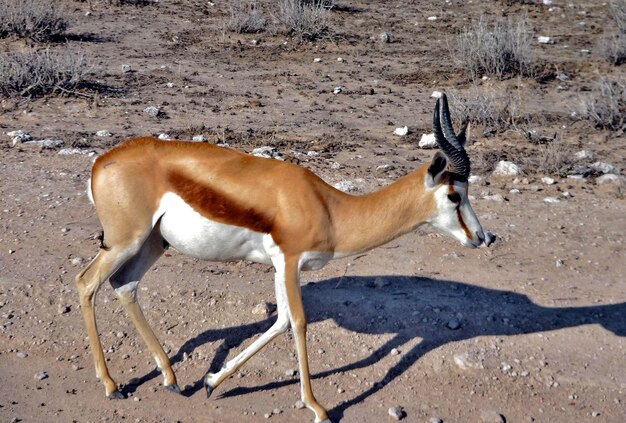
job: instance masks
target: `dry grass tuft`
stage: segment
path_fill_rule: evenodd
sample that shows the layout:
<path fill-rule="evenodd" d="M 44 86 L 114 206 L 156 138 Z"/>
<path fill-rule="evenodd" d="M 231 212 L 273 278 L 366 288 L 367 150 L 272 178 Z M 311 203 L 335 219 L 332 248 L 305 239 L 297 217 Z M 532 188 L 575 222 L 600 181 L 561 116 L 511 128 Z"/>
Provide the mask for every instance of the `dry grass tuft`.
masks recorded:
<path fill-rule="evenodd" d="M 278 19 L 284 26 L 288 34 L 307 40 L 315 40 L 325 35 L 329 30 L 330 13 L 328 9 L 325 5 L 328 1 L 320 0 L 278 0 Z"/>
<path fill-rule="evenodd" d="M 528 116 L 522 113 L 520 104 L 521 102 L 519 97 L 516 93 L 508 91 L 503 93 L 498 93 L 484 88 L 474 87 L 471 93 L 465 94 L 461 94 L 455 91 L 450 93 L 451 100 L 450 105 L 452 114 L 455 121 L 462 122 L 468 121 L 475 125 L 479 125 L 484 127 L 486 132 L 501 132 L 510 129 L 517 129 L 518 125 L 527 121 Z"/>
<path fill-rule="evenodd" d="M 267 21 L 262 12 L 258 7 L 255 1 L 248 2 L 240 1 L 231 7 L 230 12 L 230 18 L 226 25 L 226 29 L 239 33 L 256 33 L 264 31 L 267 25 Z"/>
<path fill-rule="evenodd" d="M 600 50 L 609 62 L 617 66 L 626 63 L 626 0 L 612 0 L 610 4 L 611 13 L 615 24 L 615 30 L 608 30 L 601 39 L 600 44 Z"/>
<path fill-rule="evenodd" d="M 498 21 L 490 25 L 483 16 L 460 33 L 451 49 L 451 54 L 454 60 L 474 79 L 487 75 L 495 76 L 501 79 L 508 76 L 517 75 L 528 76 L 532 74 L 532 65 L 533 57 L 531 48 L 532 40 L 531 29 L 526 16 L 511 18 L 506 21 Z"/>
<path fill-rule="evenodd" d="M 0 0 L 0 38 L 15 36 L 22 38 L 28 38 L 34 41 L 43 42 L 50 40 L 61 35 L 68 26 L 68 22 L 59 9 L 54 1 L 46 0 Z"/>
<path fill-rule="evenodd" d="M 6 96 L 38 96 L 47 94 L 55 90 L 70 90 L 74 88 L 82 81 L 87 69 L 84 54 L 70 49 L 64 49 L 60 51 L 53 51 L 47 50 L 22 53 L 12 53 L 4 55 L 0 58 L 0 94 Z"/>
<path fill-rule="evenodd" d="M 592 120 L 598 128 L 617 130 L 626 128 L 626 82 L 620 79 L 609 77 L 601 77 L 594 86 L 591 91 L 582 101 L 580 113 L 583 118 Z"/>

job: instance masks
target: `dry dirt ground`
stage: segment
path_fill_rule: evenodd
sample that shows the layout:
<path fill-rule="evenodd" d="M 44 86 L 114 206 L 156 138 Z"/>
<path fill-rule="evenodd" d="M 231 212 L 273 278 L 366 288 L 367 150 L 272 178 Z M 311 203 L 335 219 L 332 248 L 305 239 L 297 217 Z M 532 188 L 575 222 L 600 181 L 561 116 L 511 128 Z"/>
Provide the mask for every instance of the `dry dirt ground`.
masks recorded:
<path fill-rule="evenodd" d="M 52 138 L 98 153 L 129 136 L 165 133 L 183 139 L 202 132 L 212 142 L 224 142 L 247 150 L 260 145 L 275 145 L 288 159 L 297 160 L 331 183 L 352 180 L 362 193 L 379 188 L 433 155 L 416 147 L 421 132 L 429 130 L 433 89 L 467 91 L 472 83 L 449 57 L 447 45 L 459 29 L 483 13 L 493 18 L 527 13 L 535 34 L 555 36 L 557 44 L 541 46 L 533 39 L 539 76 L 478 82 L 501 92 L 513 91 L 546 133 L 555 131 L 569 149 L 591 149 L 599 160 L 625 167 L 624 133 L 596 129 L 591 122 L 569 118 L 571 110 L 600 74 L 624 75 L 623 68 L 612 67 L 597 53 L 596 42 L 610 21 L 607 5 L 596 1 L 555 1 L 556 10 L 529 2 L 341 1 L 331 15 L 334 34 L 314 42 L 298 42 L 276 31 L 243 36 L 222 30 L 229 13 L 228 2 L 162 0 L 156 7 L 113 6 L 94 0 L 90 16 L 88 3 L 64 0 L 71 23 L 68 40 L 49 48 L 74 47 L 85 52 L 94 71 L 86 78 L 93 84 L 76 95 L 58 94 L 35 99 L 2 99 L 0 131 L 23 129 L 37 139 Z M 473 205 L 485 229 L 499 235 L 493 247 L 469 250 L 424 228 L 363 255 L 335 261 L 321 271 L 304 273 L 302 289 L 309 320 L 308 340 L 314 392 L 336 422 L 376 422 L 389 420 L 388 407 L 402 406 L 408 422 L 428 422 L 433 416 L 447 422 L 489 421 L 489 410 L 511 422 L 626 422 L 626 294 L 625 203 L 620 186 L 558 177 L 554 186 L 541 183 L 542 173 L 528 166 L 522 181 L 487 176 L 488 185 L 472 185 Z M 221 264 L 196 261 L 170 250 L 143 279 L 139 300 L 171 358 L 184 394 L 166 393 L 151 359 L 109 286 L 104 284 L 97 301 L 99 329 L 111 372 L 128 399 L 108 402 L 96 379 L 72 279 L 97 251 L 99 224 L 84 192 L 93 157 L 25 146 L 12 147 L 4 134 L 0 172 L 0 422 L 256 422 L 268 419 L 278 422 L 312 421 L 312 412 L 296 408 L 299 391 L 292 335 L 276 339 L 207 399 L 200 383 L 207 369 L 217 369 L 270 326 L 276 315 L 253 315 L 252 308 L 262 301 L 274 302 L 271 268 L 245 262 Z M 479 127 L 469 156 L 520 159 L 545 154 L 514 129 L 486 138 Z M 2 52 L 25 49 L 22 40 L 0 40 Z M 151 118 L 142 110 L 150 105 L 162 107 L 163 117 Z M 407 138 L 394 137 L 393 128 L 408 125 L 413 132 Z M 391 31 L 394 42 L 386 45 L 377 40 L 380 31 Z M 483 199 L 486 194 L 503 194 L 506 203 Z M 114 132 L 112 139 L 93 136 L 101 128 Z M 563 70 L 572 77 L 564 83 L 553 76 Z M 130 64 L 134 72 L 122 73 L 121 64 Z M 331 93 L 336 86 L 346 87 L 339 96 Z M 48 377 L 39 381 L 34 375 L 44 370 Z M 544 197 L 560 198 L 558 203 L 545 203 Z"/>

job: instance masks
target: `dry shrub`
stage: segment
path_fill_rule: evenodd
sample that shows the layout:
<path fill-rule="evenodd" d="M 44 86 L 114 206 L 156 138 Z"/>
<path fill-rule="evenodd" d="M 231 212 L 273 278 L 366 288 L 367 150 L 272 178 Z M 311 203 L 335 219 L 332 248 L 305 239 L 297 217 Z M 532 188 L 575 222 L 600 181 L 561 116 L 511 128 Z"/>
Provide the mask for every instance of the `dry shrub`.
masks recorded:
<path fill-rule="evenodd" d="M 491 90 L 480 88 L 475 86 L 470 93 L 466 94 L 455 92 L 450 93 L 451 100 L 450 105 L 452 114 L 455 121 L 462 122 L 470 121 L 473 124 L 483 126 L 487 132 L 499 132 L 513 128 L 517 128 L 518 124 L 529 118 L 521 112 L 520 100 L 519 96 L 514 93 L 509 91 L 497 93 Z"/>
<path fill-rule="evenodd" d="M 594 86 L 589 94 L 583 98 L 580 113 L 583 118 L 592 120 L 597 127 L 606 129 L 619 130 L 624 128 L 626 123 L 626 83 L 623 79 L 619 79 L 610 77 L 601 77 Z"/>
<path fill-rule="evenodd" d="M 226 25 L 226 29 L 239 33 L 255 33 L 264 31 L 267 25 L 267 21 L 262 12 L 258 7 L 255 1 L 249 2 L 240 1 L 230 8 L 230 18 Z"/>
<path fill-rule="evenodd" d="M 46 0 L 0 0 L 0 38 L 11 36 L 16 36 L 22 38 L 28 38 L 38 42 L 47 41 L 62 34 L 69 24 L 54 1 Z"/>
<path fill-rule="evenodd" d="M 58 89 L 67 90 L 75 88 L 82 80 L 87 71 L 85 59 L 83 54 L 74 50 L 66 48 L 60 51 L 53 51 L 47 50 L 5 54 L 0 59 L 0 94 L 4 96 L 26 95 L 33 96 L 43 95 Z"/>
<path fill-rule="evenodd" d="M 613 64 L 618 66 L 626 62 L 626 0 L 612 0 L 610 4 L 611 13 L 615 24 L 615 29 L 610 29 L 606 31 L 600 42 L 600 50 L 608 61 Z"/>
<path fill-rule="evenodd" d="M 553 141 L 538 146 L 538 151 L 533 155 L 525 157 L 523 161 L 523 167 L 528 170 L 550 175 L 555 175 L 563 177 L 569 174 L 576 162 L 574 152 L 571 146 L 564 142 L 560 137 L 556 137 Z"/>
<path fill-rule="evenodd" d="M 308 40 L 314 40 L 320 38 L 328 32 L 330 16 L 328 9 L 325 5 L 327 2 L 323 0 L 278 0 L 278 18 L 290 35 L 299 37 Z"/>
<path fill-rule="evenodd" d="M 485 18 L 481 17 L 478 21 L 467 27 L 457 36 L 456 42 L 451 49 L 452 58 L 474 79 L 485 75 L 495 76 L 501 79 L 506 76 L 517 75 L 527 76 L 532 74 L 532 32 L 526 16 L 511 18 L 506 21 L 498 21 L 490 25 Z"/>

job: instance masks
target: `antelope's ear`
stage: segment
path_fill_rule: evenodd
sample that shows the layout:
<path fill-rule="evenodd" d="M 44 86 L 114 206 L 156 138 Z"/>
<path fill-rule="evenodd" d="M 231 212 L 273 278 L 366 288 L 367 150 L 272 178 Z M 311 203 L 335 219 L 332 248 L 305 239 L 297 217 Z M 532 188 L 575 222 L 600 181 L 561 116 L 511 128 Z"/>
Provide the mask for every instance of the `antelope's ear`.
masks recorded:
<path fill-rule="evenodd" d="M 438 151 L 434 156 L 430 165 L 427 172 L 427 186 L 430 188 L 434 187 L 440 180 L 443 173 L 447 168 L 448 162 L 447 158 L 442 152 Z"/>

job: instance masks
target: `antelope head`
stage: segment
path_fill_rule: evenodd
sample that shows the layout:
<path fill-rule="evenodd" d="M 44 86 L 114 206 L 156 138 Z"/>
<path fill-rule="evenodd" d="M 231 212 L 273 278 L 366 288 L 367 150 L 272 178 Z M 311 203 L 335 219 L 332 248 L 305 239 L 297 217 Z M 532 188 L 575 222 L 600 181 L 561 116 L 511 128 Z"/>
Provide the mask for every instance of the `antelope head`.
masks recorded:
<path fill-rule="evenodd" d="M 451 121 L 446 95 L 442 94 L 441 98 L 437 100 L 434 112 L 433 121 L 435 137 L 440 149 L 433 158 L 426 175 L 426 189 L 432 193 L 435 201 L 435 208 L 433 213 L 427 221 L 442 232 L 451 236 L 467 247 L 475 248 L 484 243 L 487 247 L 492 241 L 491 236 L 486 238 L 480 223 L 470 203 L 468 196 L 468 179 L 470 172 L 470 160 L 465 150 L 467 123 L 463 127 L 459 133 L 455 134 Z"/>

